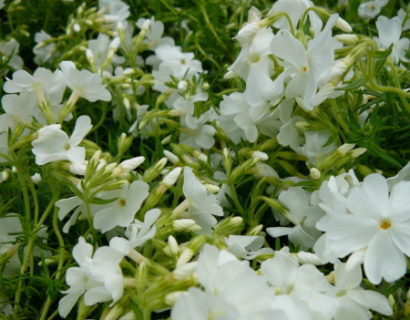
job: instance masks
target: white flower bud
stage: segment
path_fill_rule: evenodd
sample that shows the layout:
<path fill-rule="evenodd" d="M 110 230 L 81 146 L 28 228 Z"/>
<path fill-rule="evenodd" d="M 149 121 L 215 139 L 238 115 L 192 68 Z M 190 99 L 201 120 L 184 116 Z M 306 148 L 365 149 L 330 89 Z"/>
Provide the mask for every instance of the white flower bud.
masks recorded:
<path fill-rule="evenodd" d="M 0 174 L 0 183 L 6 181 L 9 177 L 9 172 L 7 170 L 3 170 Z"/>
<path fill-rule="evenodd" d="M 343 156 L 345 155 L 355 147 L 355 144 L 352 144 L 346 143 L 337 148 L 337 152 L 341 155 Z"/>
<path fill-rule="evenodd" d="M 179 253 L 179 248 L 177 240 L 171 235 L 168 238 L 168 246 L 171 253 L 175 255 Z"/>
<path fill-rule="evenodd" d="M 171 140 L 172 136 L 170 135 L 167 136 L 163 139 L 161 140 L 161 144 L 166 145 L 164 144 L 168 144 Z"/>
<path fill-rule="evenodd" d="M 170 172 L 166 175 L 162 181 L 165 185 L 170 186 L 174 185 L 178 179 L 181 173 L 182 169 L 181 167 L 176 167 Z"/>
<path fill-rule="evenodd" d="M 178 268 L 188 263 L 192 258 L 194 254 L 194 253 L 191 249 L 187 248 L 184 248 L 182 252 L 177 261 L 176 266 Z"/>
<path fill-rule="evenodd" d="M 177 86 L 178 90 L 183 91 L 185 91 L 188 87 L 188 83 L 184 80 L 180 80 L 182 81 L 179 81 Z"/>
<path fill-rule="evenodd" d="M 183 291 L 176 291 L 171 293 L 167 295 L 166 294 L 165 300 L 166 304 L 170 306 L 173 306 L 180 295 L 184 293 Z"/>
<path fill-rule="evenodd" d="M 173 272 L 174 276 L 177 280 L 182 280 L 191 277 L 195 272 L 197 268 L 198 262 L 197 261 L 193 262 L 187 263 L 181 266 L 176 268 Z"/>
<path fill-rule="evenodd" d="M 74 163 L 70 164 L 69 169 L 70 172 L 74 174 L 84 176 L 86 172 L 87 164 L 86 162 L 82 163 Z"/>
<path fill-rule="evenodd" d="M 269 158 L 267 154 L 263 152 L 258 151 L 254 151 L 252 154 L 252 157 L 259 160 L 264 161 L 268 160 Z"/>
<path fill-rule="evenodd" d="M 78 33 L 81 29 L 80 25 L 76 23 L 73 25 L 73 29 L 75 33 L 76 31 Z"/>
<path fill-rule="evenodd" d="M 173 227 L 175 231 L 197 231 L 201 229 L 202 228 L 198 225 L 197 225 L 195 221 L 191 219 L 178 219 L 180 220 L 175 220 L 173 223 Z"/>
<path fill-rule="evenodd" d="M 121 42 L 119 37 L 115 37 L 111 42 L 109 47 L 111 48 L 109 49 L 115 50 L 120 46 Z"/>
<path fill-rule="evenodd" d="M 307 252 L 301 251 L 296 254 L 296 255 L 300 263 L 307 263 L 315 265 L 322 265 L 324 264 L 322 260 L 315 254 Z"/>
<path fill-rule="evenodd" d="M 353 150 L 352 149 L 351 155 L 353 158 L 357 158 L 366 152 L 367 152 L 367 149 L 365 148 L 358 148 Z"/>
<path fill-rule="evenodd" d="M 208 159 L 207 155 L 206 155 L 203 153 L 196 150 L 193 153 L 194 156 L 198 158 L 198 159 L 202 161 L 207 162 Z"/>
<path fill-rule="evenodd" d="M 129 172 L 136 169 L 138 167 L 145 161 L 145 157 L 141 156 L 137 157 L 136 157 L 126 160 L 123 161 L 118 165 L 122 168 L 127 172 Z"/>
<path fill-rule="evenodd" d="M 345 32 L 351 32 L 352 30 L 352 28 L 350 24 L 345 20 L 340 17 L 339 17 L 336 22 L 335 26 L 341 30 Z"/>
<path fill-rule="evenodd" d="M 176 164 L 180 162 L 180 159 L 173 153 L 167 150 L 162 151 L 167 158 L 172 164 Z"/>
<path fill-rule="evenodd" d="M 358 36 L 355 34 L 340 34 L 335 36 L 336 40 L 342 43 L 347 44 L 356 44 L 359 40 Z"/>
<path fill-rule="evenodd" d="M 316 168 L 311 168 L 310 171 L 310 175 L 312 178 L 312 179 L 316 180 L 320 179 L 321 175 L 320 171 Z"/>
<path fill-rule="evenodd" d="M 208 192 L 213 193 L 218 193 L 220 190 L 221 189 L 217 186 L 212 184 L 205 184 L 205 186 Z"/>
<path fill-rule="evenodd" d="M 32 175 L 31 178 L 33 182 L 33 183 L 38 184 L 41 180 L 41 175 L 38 173 L 36 173 Z"/>

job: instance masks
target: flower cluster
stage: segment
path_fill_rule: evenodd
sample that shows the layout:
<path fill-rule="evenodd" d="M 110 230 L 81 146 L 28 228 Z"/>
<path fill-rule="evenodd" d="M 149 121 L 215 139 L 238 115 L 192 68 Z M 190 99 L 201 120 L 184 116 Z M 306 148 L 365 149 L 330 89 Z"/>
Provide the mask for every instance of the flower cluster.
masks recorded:
<path fill-rule="evenodd" d="M 0 123 L 0 318 L 137 320 L 142 319 L 203 320 L 333 320 L 382 318 L 405 319 L 410 315 L 410 292 L 407 278 L 410 254 L 410 172 L 408 132 L 409 98 L 409 53 L 410 7 L 394 1 L 341 1 L 330 9 L 306 0 L 260 1 L 261 8 L 228 0 L 181 2 L 177 9 L 165 1 L 136 2 L 121 0 L 100 0 L 95 4 L 61 0 L 61 9 L 69 18 L 64 28 L 51 28 L 60 17 L 47 8 L 44 25 L 29 28 L 32 18 L 20 25 L 13 21 L 34 8 L 25 1 L 0 1 L 7 23 L 0 22 L 0 30 L 11 30 L 0 43 L 0 72 L 3 77 Z"/>

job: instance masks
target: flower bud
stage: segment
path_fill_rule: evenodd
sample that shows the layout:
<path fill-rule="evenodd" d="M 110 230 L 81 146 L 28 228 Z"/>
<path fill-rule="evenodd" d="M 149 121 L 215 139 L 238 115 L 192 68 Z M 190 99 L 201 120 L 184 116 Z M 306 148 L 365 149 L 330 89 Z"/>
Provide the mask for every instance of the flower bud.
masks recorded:
<path fill-rule="evenodd" d="M 197 268 L 198 262 L 196 261 L 194 262 L 190 262 L 176 268 L 173 272 L 175 279 L 179 280 L 183 280 L 192 276 L 195 272 Z"/>
<path fill-rule="evenodd" d="M 252 157 L 259 160 L 263 161 L 267 161 L 269 158 L 267 154 L 263 152 L 258 151 L 254 151 L 252 154 Z"/>
<path fill-rule="evenodd" d="M 164 150 L 163 152 L 164 154 L 171 163 L 176 165 L 177 164 L 180 162 L 180 159 L 173 153 L 167 150 Z"/>
<path fill-rule="evenodd" d="M 177 240 L 171 235 L 168 238 L 168 246 L 171 253 L 175 255 L 179 253 L 179 248 Z"/>
<path fill-rule="evenodd" d="M 138 167 L 145 161 L 145 157 L 141 156 L 137 157 L 136 157 L 126 160 L 123 161 L 118 165 L 127 172 L 129 172 L 136 169 Z"/>
<path fill-rule="evenodd" d="M 187 248 L 184 248 L 182 252 L 177 261 L 176 266 L 177 268 L 182 266 L 188 263 L 192 258 L 194 254 L 194 253 L 191 249 Z"/>
<path fill-rule="evenodd" d="M 38 184 L 41 180 L 41 175 L 38 173 L 36 173 L 32 175 L 31 178 L 33 182 L 33 183 Z"/>
<path fill-rule="evenodd" d="M 171 293 L 167 295 L 166 295 L 165 299 L 165 303 L 170 306 L 173 306 L 180 295 L 184 293 L 183 291 L 176 291 Z"/>
<path fill-rule="evenodd" d="M 318 180 L 321 178 L 321 174 L 319 170 L 316 168 L 311 168 L 310 171 L 310 176 L 313 178 L 311 179 Z"/>
<path fill-rule="evenodd" d="M 175 231 L 186 231 L 191 232 L 200 230 L 202 228 L 198 225 L 197 225 L 195 221 L 191 219 L 178 219 L 173 222 L 173 227 Z"/>
<path fill-rule="evenodd" d="M 179 81 L 177 86 L 178 90 L 183 91 L 185 91 L 188 87 L 188 83 L 184 80 L 180 80 L 182 81 Z"/>
<path fill-rule="evenodd" d="M 166 175 L 162 181 L 165 185 L 170 186 L 174 185 L 178 179 L 181 173 L 182 169 L 181 167 L 176 167 L 170 172 Z"/>

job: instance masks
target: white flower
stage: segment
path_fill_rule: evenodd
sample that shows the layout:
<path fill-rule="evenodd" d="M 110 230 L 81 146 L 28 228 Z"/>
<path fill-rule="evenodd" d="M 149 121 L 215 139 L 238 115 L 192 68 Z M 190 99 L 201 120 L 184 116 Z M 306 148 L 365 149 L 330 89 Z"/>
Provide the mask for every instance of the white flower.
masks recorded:
<path fill-rule="evenodd" d="M 284 60 L 285 72 L 292 79 L 286 84 L 285 94 L 287 99 L 295 98 L 299 105 L 307 110 L 311 110 L 316 106 L 323 102 L 333 91 L 328 92 L 328 88 L 323 86 L 332 78 L 332 68 L 335 63 L 334 56 L 334 51 L 341 46 L 336 39 L 332 37 L 332 27 L 337 23 L 338 15 L 332 15 L 322 30 L 316 33 L 314 38 L 307 43 L 307 48 L 286 29 L 282 29 L 273 37 L 271 50 L 273 54 Z M 326 95 L 322 90 L 326 90 Z"/>
<path fill-rule="evenodd" d="M 11 68 L 16 69 L 21 69 L 23 66 L 23 62 L 22 58 L 18 55 L 19 51 L 20 44 L 13 38 L 7 41 L 0 41 L 0 53 L 3 57 L 4 61 L 8 61 L 8 64 Z"/>
<path fill-rule="evenodd" d="M 232 253 L 237 257 L 243 259 L 252 260 L 260 255 L 269 254 L 273 253 L 273 250 L 269 248 L 262 248 L 265 240 L 262 236 L 247 236 L 231 235 L 225 239 L 225 242 L 228 247 L 228 250 Z"/>
<path fill-rule="evenodd" d="M 215 195 L 209 194 L 206 188 L 194 175 L 190 167 L 184 167 L 184 177 L 183 192 L 189 204 L 188 213 L 188 217 L 194 220 L 201 228 L 200 233 L 210 233 L 212 228 L 217 222 L 214 216 L 223 216 L 223 211 L 221 207 L 218 203 L 217 197 Z"/>
<path fill-rule="evenodd" d="M 154 49 L 159 46 L 166 44 L 174 46 L 174 40 L 169 37 L 162 37 L 164 30 L 164 24 L 160 21 L 155 21 L 154 16 L 150 19 L 141 18 L 137 20 L 136 25 L 142 30 L 148 23 L 148 27 L 147 31 L 146 36 L 143 42 L 147 45 L 149 49 Z"/>
<path fill-rule="evenodd" d="M 265 120 L 270 119 L 273 113 L 270 109 L 269 104 L 263 103 L 259 105 L 250 105 L 247 101 L 245 95 L 242 93 L 236 92 L 224 97 L 220 104 L 220 110 L 221 114 L 218 120 L 222 128 L 223 128 L 234 143 L 239 143 L 242 138 L 250 142 L 254 142 L 258 139 L 259 131 L 263 131 L 263 125 Z M 273 127 L 271 123 L 271 128 Z"/>
<path fill-rule="evenodd" d="M 209 319 L 228 320 L 244 320 L 248 319 L 257 320 L 265 320 L 272 319 L 285 320 L 282 313 L 270 309 L 270 304 L 271 296 L 270 291 L 263 278 L 257 275 L 255 271 L 249 267 L 249 263 L 245 261 L 240 262 L 231 254 L 226 251 L 220 251 L 214 247 L 209 245 L 205 245 L 198 260 L 197 271 L 198 279 L 205 291 L 195 288 L 190 288 L 187 293 L 182 293 L 178 298 L 172 310 L 171 315 L 172 319 L 177 320 L 199 319 L 204 320 Z"/>
<path fill-rule="evenodd" d="M 410 62 L 410 60 L 406 58 L 406 53 L 409 49 L 410 45 L 410 39 L 406 38 L 400 38 L 402 31 L 402 21 L 397 17 L 392 18 L 390 19 L 384 16 L 379 16 L 376 22 L 376 27 L 378 31 L 379 36 L 377 40 L 380 49 L 389 49 L 390 46 L 392 46 L 392 51 L 391 53 L 394 63 L 397 64 L 401 61 L 406 62 Z"/>
<path fill-rule="evenodd" d="M 37 107 L 37 103 L 34 94 L 24 91 L 20 95 L 13 94 L 9 94 L 2 97 L 1 103 L 5 112 L 0 115 L 0 132 L 7 131 L 8 128 L 15 128 L 19 124 L 30 124 L 34 116 L 41 119 L 40 111 Z"/>
<path fill-rule="evenodd" d="M 313 320 L 320 319 L 329 319 L 333 311 L 333 299 L 327 295 L 332 288 L 322 273 L 313 265 L 309 264 L 299 265 L 296 257 L 291 257 L 288 248 L 284 246 L 280 251 L 276 251 L 274 257 L 262 263 L 260 271 L 274 291 L 275 295 L 273 305 L 284 311 L 289 319 L 309 319 Z"/>
<path fill-rule="evenodd" d="M 38 103 L 42 103 L 46 100 L 54 105 L 58 105 L 61 101 L 65 90 L 63 75 L 59 70 L 52 72 L 45 68 L 36 68 L 32 76 L 24 70 L 18 70 L 13 73 L 13 79 L 8 79 L 4 85 L 4 90 L 9 93 L 20 93 L 24 91 L 31 92 L 35 92 Z"/>
<path fill-rule="evenodd" d="M 309 0 L 279 0 L 274 3 L 272 7 L 268 13 L 269 16 L 276 13 L 282 12 L 286 13 L 289 17 L 294 28 L 296 28 L 299 21 L 307 9 L 313 7 L 313 3 Z M 309 11 L 308 14 L 309 19 L 312 25 L 312 29 L 316 32 L 320 30 L 322 26 L 322 22 L 318 16 L 314 11 Z M 288 20 L 284 17 L 282 17 L 274 23 L 274 26 L 279 29 L 291 30 Z"/>
<path fill-rule="evenodd" d="M 65 84 L 72 90 L 74 94 L 87 100 L 91 102 L 94 102 L 98 100 L 107 101 L 111 101 L 111 95 L 109 91 L 102 85 L 102 81 L 100 76 L 91 72 L 87 70 L 77 70 L 74 64 L 70 61 L 64 61 L 60 63 L 60 67 L 63 73 L 64 77 Z"/>
<path fill-rule="evenodd" d="M 288 210 L 285 216 L 295 227 L 275 227 L 267 228 L 268 234 L 274 237 L 277 237 L 285 235 L 295 244 L 299 246 L 303 249 L 307 249 L 312 248 L 320 234 L 320 233 L 315 227 L 316 222 L 320 219 L 323 214 L 322 210 L 316 206 L 312 206 L 310 203 L 310 194 L 300 187 L 290 187 L 288 190 L 281 192 L 278 199 L 287 206 Z"/>
<path fill-rule="evenodd" d="M 270 79 L 273 73 L 273 63 L 271 57 L 271 50 L 270 46 L 273 36 L 271 29 L 265 28 L 263 29 L 259 29 L 253 37 L 249 46 L 243 47 L 239 55 L 233 64 L 228 68 L 229 74 L 239 75 L 246 83 L 245 97 L 247 102 L 252 106 L 261 104 L 266 100 L 278 98 L 282 94 L 284 89 L 283 84 L 284 78 L 282 74 L 274 80 Z"/>
<path fill-rule="evenodd" d="M 97 205 L 93 207 L 94 223 L 95 228 L 105 232 L 117 226 L 128 227 L 133 220 L 143 201 L 148 195 L 149 186 L 145 182 L 136 180 L 120 189 L 111 191 L 106 191 L 100 194 L 99 197 L 106 200 L 114 200 L 106 205 Z"/>
<path fill-rule="evenodd" d="M 123 293 L 123 281 L 122 272 L 119 264 L 123 257 L 121 253 L 109 247 L 101 247 L 97 249 L 93 256 L 93 247 L 85 241 L 83 237 L 80 237 L 78 243 L 73 249 L 73 257 L 80 267 L 73 267 L 68 269 L 66 273 L 66 281 L 70 288 L 63 293 L 68 294 L 59 301 L 58 310 L 61 317 L 65 318 L 74 306 L 79 298 L 84 294 L 84 301 L 85 305 L 90 306 L 102 302 L 113 300 L 111 305 L 120 299 Z"/>
<path fill-rule="evenodd" d="M 363 18 L 373 18 L 377 16 L 380 12 L 383 7 L 388 3 L 388 0 L 377 0 L 373 1 L 369 1 L 361 4 L 358 9 L 358 15 Z"/>
<path fill-rule="evenodd" d="M 47 40 L 52 39 L 52 38 L 48 33 L 43 30 L 39 32 L 35 33 L 34 39 L 36 43 L 36 45 L 33 49 L 33 53 L 35 54 L 35 58 L 34 59 L 37 64 L 43 63 L 48 61 L 51 57 L 56 47 L 55 43 L 50 43 L 44 46 L 44 42 Z"/>
<path fill-rule="evenodd" d="M 162 212 L 158 209 L 151 209 L 146 213 L 144 218 L 144 222 L 142 222 L 137 219 L 126 228 L 125 234 L 128 240 L 119 237 L 115 237 L 110 240 L 110 247 L 123 253 L 124 254 L 128 254 L 130 250 L 141 246 L 148 240 L 154 237 L 156 232 L 156 228 L 155 223 L 159 217 Z"/>
<path fill-rule="evenodd" d="M 382 295 L 374 291 L 361 289 L 360 285 L 362 280 L 362 274 L 360 266 L 357 266 L 349 271 L 346 264 L 338 262 L 335 266 L 335 283 L 334 294 L 336 301 L 336 305 L 334 311 L 334 320 L 357 319 L 372 319 L 372 314 L 367 310 L 372 309 L 384 315 L 388 316 L 392 316 L 392 311 L 387 299 Z"/>
<path fill-rule="evenodd" d="M 59 220 L 63 220 L 67 215 L 70 212 L 74 210 L 70 217 L 62 229 L 64 233 L 68 233 L 71 226 L 75 224 L 79 215 L 86 216 L 86 208 L 84 203 L 77 195 L 72 197 L 58 200 L 54 205 L 59 208 L 58 215 Z"/>
<path fill-rule="evenodd" d="M 42 128 L 38 131 L 38 138 L 32 142 L 33 147 L 32 151 L 36 157 L 36 164 L 41 165 L 51 162 L 62 160 L 67 160 L 73 163 L 81 163 L 85 161 L 85 148 L 78 146 L 87 133 L 92 127 L 90 117 L 82 115 L 77 119 L 73 133 L 70 137 L 63 131 L 61 129 L 61 125 L 57 124 L 48 125 Z"/>
<path fill-rule="evenodd" d="M 377 284 L 381 282 L 382 278 L 389 282 L 396 281 L 406 273 L 406 256 L 410 256 L 410 218 L 408 214 L 410 210 L 410 201 L 408 195 L 410 191 L 410 182 L 405 181 L 395 184 L 390 192 L 385 178 L 379 174 L 371 174 L 365 178 L 362 184 L 352 189 L 347 198 L 347 209 L 345 213 L 338 212 L 327 214 L 315 225 L 320 230 L 326 232 L 324 240 L 327 248 L 337 257 L 344 257 L 349 254 L 365 250 L 364 257 L 364 268 L 366 276 L 372 283 Z"/>
<path fill-rule="evenodd" d="M 125 21 L 128 17 L 130 13 L 129 10 L 129 6 L 125 3 L 120 0 L 100 0 L 98 1 L 99 5 L 99 8 L 105 10 L 104 14 L 104 18 L 109 22 L 118 22 Z"/>

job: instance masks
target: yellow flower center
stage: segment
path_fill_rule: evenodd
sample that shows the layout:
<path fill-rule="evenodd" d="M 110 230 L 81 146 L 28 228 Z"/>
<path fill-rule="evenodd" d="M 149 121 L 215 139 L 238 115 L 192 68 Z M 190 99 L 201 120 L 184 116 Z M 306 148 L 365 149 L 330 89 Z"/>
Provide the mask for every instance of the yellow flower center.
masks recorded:
<path fill-rule="evenodd" d="M 379 227 L 384 230 L 386 230 L 390 228 L 391 226 L 391 221 L 388 219 L 382 219 L 379 224 Z"/>
<path fill-rule="evenodd" d="M 68 143 L 67 142 L 64 146 L 64 150 L 68 151 L 71 147 L 72 146 Z"/>
<path fill-rule="evenodd" d="M 260 56 L 256 53 L 252 53 L 248 58 L 250 63 L 256 63 L 260 60 Z"/>
<path fill-rule="evenodd" d="M 122 198 L 119 198 L 118 200 L 119 206 L 124 207 L 126 204 L 126 200 Z"/>

